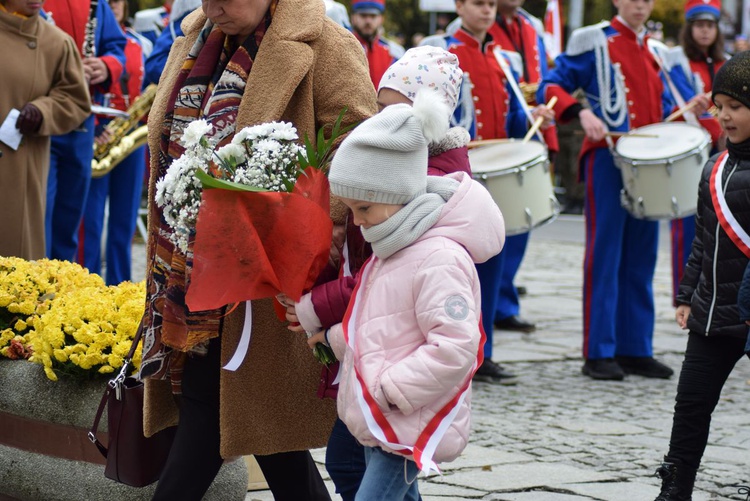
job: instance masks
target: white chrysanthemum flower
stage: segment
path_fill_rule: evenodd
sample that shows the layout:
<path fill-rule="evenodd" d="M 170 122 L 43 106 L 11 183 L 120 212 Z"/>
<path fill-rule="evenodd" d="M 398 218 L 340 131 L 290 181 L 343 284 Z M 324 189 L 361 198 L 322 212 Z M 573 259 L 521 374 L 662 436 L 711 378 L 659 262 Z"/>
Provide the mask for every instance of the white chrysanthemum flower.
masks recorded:
<path fill-rule="evenodd" d="M 255 153 L 264 157 L 275 156 L 279 154 L 282 150 L 282 145 L 278 141 L 271 139 L 260 139 L 253 146 Z"/>
<path fill-rule="evenodd" d="M 215 152 L 216 155 L 220 161 L 235 165 L 245 162 L 247 160 L 244 147 L 238 144 L 234 144 L 230 143 L 222 147 Z"/>
<path fill-rule="evenodd" d="M 213 128 L 206 120 L 194 120 L 184 129 L 182 140 L 185 147 L 188 147 L 196 145 L 200 143 L 200 139 L 208 134 L 210 134 Z"/>
<path fill-rule="evenodd" d="M 272 139 L 287 141 L 296 141 L 299 137 L 296 129 L 291 123 L 285 122 L 273 122 L 274 128 L 269 137 Z"/>

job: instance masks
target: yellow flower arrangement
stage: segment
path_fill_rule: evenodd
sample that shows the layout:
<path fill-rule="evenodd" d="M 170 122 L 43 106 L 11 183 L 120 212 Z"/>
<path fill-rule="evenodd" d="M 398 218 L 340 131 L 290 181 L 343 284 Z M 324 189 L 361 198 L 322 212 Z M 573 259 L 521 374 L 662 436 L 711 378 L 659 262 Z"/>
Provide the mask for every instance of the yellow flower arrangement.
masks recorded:
<path fill-rule="evenodd" d="M 21 259 L 0 257 L 0 355 L 10 358 L 28 358 L 29 361 L 43 365 L 47 378 L 57 381 L 58 373 L 81 376 L 87 376 L 93 373 L 112 373 L 121 367 L 130 347 L 144 309 L 145 283 L 124 282 L 116 286 L 106 286 L 101 278 L 74 263 L 51 260 L 27 261 Z M 134 368 L 140 367 L 140 345 L 133 359 Z"/>

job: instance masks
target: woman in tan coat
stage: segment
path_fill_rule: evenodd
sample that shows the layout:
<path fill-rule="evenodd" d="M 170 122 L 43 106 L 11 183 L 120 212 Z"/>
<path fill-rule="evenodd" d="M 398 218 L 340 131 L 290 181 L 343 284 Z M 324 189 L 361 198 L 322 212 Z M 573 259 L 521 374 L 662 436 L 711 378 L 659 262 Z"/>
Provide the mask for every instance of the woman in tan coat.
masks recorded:
<path fill-rule="evenodd" d="M 374 89 L 369 80 L 363 51 L 351 34 L 325 17 L 324 3 L 307 0 L 204 0 L 203 6 L 183 22 L 184 37 L 175 40 L 149 117 L 149 140 L 151 160 L 148 261 L 148 291 L 142 373 L 147 385 L 145 428 L 147 436 L 178 421 L 178 411 L 171 393 L 179 394 L 179 425 L 176 441 L 153 499 L 200 499 L 225 458 L 254 453 L 277 500 L 328 500 L 328 495 L 307 449 L 324 446 L 335 416 L 334 402 L 318 400 L 316 393 L 321 367 L 311 356 L 304 340 L 296 339 L 276 317 L 271 300 L 252 301 L 252 341 L 243 364 L 235 372 L 220 369 L 236 351 L 246 311 L 243 305 L 233 311 L 189 312 L 183 302 L 192 262 L 163 237 L 169 230 L 153 200 L 155 181 L 162 177 L 168 165 L 181 154 L 177 140 L 190 120 L 205 118 L 218 130 L 213 138 L 221 144 L 245 126 L 277 120 L 293 122 L 302 137 L 314 138 L 318 128 L 334 122 L 342 109 L 348 107 L 345 123 L 358 122 L 376 112 Z M 221 99 L 212 100 L 210 94 L 214 86 L 222 89 Z M 232 78 L 224 78 L 231 68 Z"/>
<path fill-rule="evenodd" d="M 45 240 L 44 221 L 47 177 L 49 169 L 50 136 L 69 132 L 79 126 L 90 113 L 90 101 L 79 54 L 72 39 L 39 16 L 42 1 L 36 0 L 0 0 L 0 45 L 4 53 L 2 70 L 0 74 L 0 122 L 4 122 L 13 109 L 21 111 L 15 125 L 24 136 L 17 150 L 0 141 L 0 239 L 0 256 L 13 256 L 28 259 L 39 259 L 45 257 Z"/>

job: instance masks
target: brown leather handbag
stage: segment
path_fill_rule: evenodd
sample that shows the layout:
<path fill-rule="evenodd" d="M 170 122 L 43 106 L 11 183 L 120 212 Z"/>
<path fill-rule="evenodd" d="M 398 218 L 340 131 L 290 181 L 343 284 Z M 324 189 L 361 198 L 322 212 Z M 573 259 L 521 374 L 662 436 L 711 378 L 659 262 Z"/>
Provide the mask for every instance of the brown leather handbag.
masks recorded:
<path fill-rule="evenodd" d="M 134 487 L 144 487 L 158 480 L 166 462 L 176 431 L 176 427 L 167 428 L 148 438 L 143 435 L 143 409 L 144 389 L 143 382 L 127 375 L 130 369 L 132 358 L 144 329 L 140 324 L 130 350 L 117 377 L 108 382 L 88 437 L 106 459 L 105 476 L 117 482 Z M 108 434 L 108 447 L 104 447 L 96 435 L 106 405 L 107 410 Z"/>

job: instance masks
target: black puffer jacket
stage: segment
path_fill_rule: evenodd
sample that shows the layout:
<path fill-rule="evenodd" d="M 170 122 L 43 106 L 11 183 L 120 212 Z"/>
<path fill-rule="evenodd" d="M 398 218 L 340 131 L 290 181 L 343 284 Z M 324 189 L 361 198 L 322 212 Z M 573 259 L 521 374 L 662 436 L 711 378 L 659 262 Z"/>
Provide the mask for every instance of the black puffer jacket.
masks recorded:
<path fill-rule="evenodd" d="M 708 335 L 724 335 L 746 339 L 748 327 L 740 320 L 737 305 L 738 292 L 748 260 L 720 226 L 711 198 L 710 181 L 712 171 L 719 155 L 714 155 L 704 167 L 700 183 L 696 217 L 696 234 L 689 259 L 677 294 L 677 303 L 691 305 L 691 311 L 687 325 L 691 331 Z M 741 227 L 750 233 L 750 159 L 739 160 L 731 154 L 725 166 L 721 182 L 724 187 L 725 198 L 728 206 Z"/>

